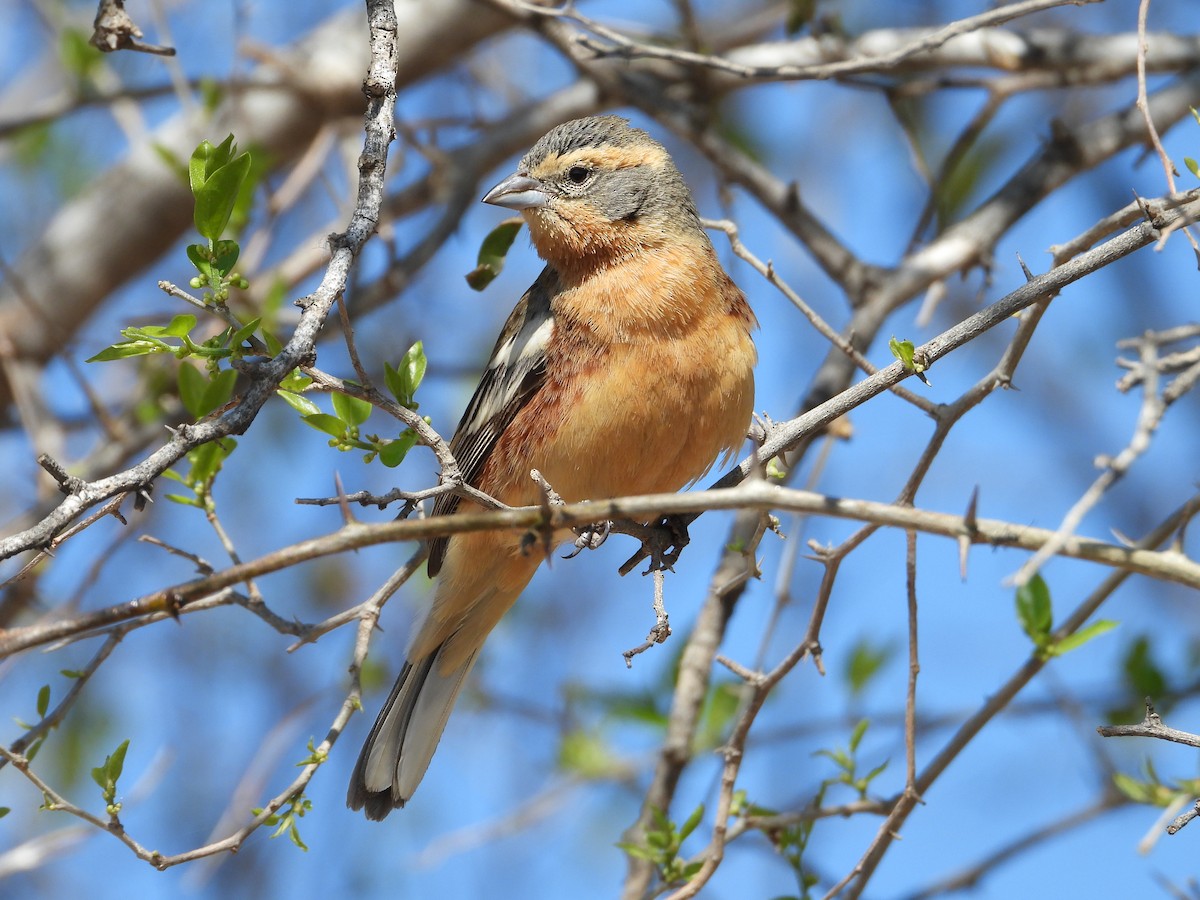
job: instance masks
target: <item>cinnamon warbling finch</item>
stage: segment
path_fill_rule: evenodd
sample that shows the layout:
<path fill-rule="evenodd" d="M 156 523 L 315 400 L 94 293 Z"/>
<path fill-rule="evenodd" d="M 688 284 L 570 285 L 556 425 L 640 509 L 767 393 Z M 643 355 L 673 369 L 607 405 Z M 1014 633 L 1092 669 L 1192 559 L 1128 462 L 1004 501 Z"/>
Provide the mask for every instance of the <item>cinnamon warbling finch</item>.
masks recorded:
<path fill-rule="evenodd" d="M 521 211 L 537 252 L 547 265 L 511 313 L 450 445 L 468 483 L 511 506 L 535 505 L 541 496 L 529 473 L 536 468 L 567 502 L 677 490 L 703 476 L 719 455 L 731 456 L 743 443 L 752 415 L 755 319 L 743 296 L 723 269 L 701 224 L 691 193 L 664 147 L 622 118 L 606 116 L 577 119 L 554 128 L 534 145 L 511 175 L 485 195 L 484 202 Z M 439 578 L 431 608 L 411 643 L 406 662 L 362 749 L 349 786 L 347 803 L 376 821 L 407 802 L 424 776 L 458 694 L 487 636 L 531 579 L 543 554 L 521 552 L 519 533 L 496 530 L 433 540 L 427 569 Z M 480 508 L 446 493 L 434 503 L 435 516 Z"/>

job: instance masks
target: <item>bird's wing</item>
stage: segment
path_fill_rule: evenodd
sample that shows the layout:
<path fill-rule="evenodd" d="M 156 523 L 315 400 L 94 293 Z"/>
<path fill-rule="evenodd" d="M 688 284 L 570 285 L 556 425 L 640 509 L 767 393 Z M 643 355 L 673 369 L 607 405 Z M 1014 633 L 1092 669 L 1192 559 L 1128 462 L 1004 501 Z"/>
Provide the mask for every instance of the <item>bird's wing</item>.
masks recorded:
<path fill-rule="evenodd" d="M 553 333 L 554 323 L 550 302 L 559 285 L 557 275 L 548 266 L 521 299 L 511 314 L 493 350 L 486 370 L 467 407 L 449 446 L 459 465 L 465 482 L 475 486 L 496 443 L 518 413 L 545 382 L 546 372 L 545 348 Z M 441 536 L 431 543 L 428 570 L 431 578 L 440 570 L 449 539 Z M 453 494 L 442 494 L 435 502 L 432 515 L 448 515 L 458 507 L 459 497 Z"/>

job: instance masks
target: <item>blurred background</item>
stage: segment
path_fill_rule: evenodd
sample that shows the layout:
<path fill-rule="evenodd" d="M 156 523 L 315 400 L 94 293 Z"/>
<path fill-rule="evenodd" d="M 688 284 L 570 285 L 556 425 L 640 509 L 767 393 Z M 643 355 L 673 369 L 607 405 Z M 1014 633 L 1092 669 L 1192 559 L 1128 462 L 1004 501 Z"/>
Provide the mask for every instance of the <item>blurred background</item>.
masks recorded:
<path fill-rule="evenodd" d="M 33 400 L 8 387 L 0 444 L 4 535 L 36 522 L 60 497 L 34 460 L 44 450 L 91 479 L 128 467 L 164 439 L 163 422 L 180 422 L 172 359 L 84 364 L 129 325 L 163 323 L 187 309 L 155 285 L 189 280 L 190 199 L 150 147 L 179 151 L 230 132 L 265 167 L 240 241 L 250 289 L 233 306 L 270 316 L 284 335 L 298 316 L 291 302 L 317 284 L 328 234 L 342 229 L 353 205 L 366 57 L 364 11 L 328 3 L 130 3 L 148 41 L 177 47 L 177 57 L 93 53 L 86 44 L 95 7 L 53 0 L 0 3 L 0 333 L 8 380 L 39 322 L 52 351 L 34 355 Z M 730 530 L 731 513 L 706 513 L 691 529 L 692 542 L 665 586 L 675 636 L 625 665 L 620 652 L 641 642 L 652 621 L 650 579 L 615 571 L 637 546 L 627 537 L 544 569 L 490 640 L 418 795 L 380 825 L 344 808 L 345 782 L 430 588 L 422 572 L 386 606 L 364 678 L 364 707 L 306 791 L 313 808 L 297 825 L 308 852 L 261 829 L 239 850 L 156 873 L 108 835 L 63 814 L 39 811 L 40 793 L 10 765 L 0 775 L 0 896 L 613 897 L 627 866 L 617 842 L 637 814 L 663 735 L 677 661 Z M 475 202 L 533 142 L 514 125 L 531 109 L 553 122 L 601 109 L 626 115 L 667 144 L 708 217 L 734 220 L 745 245 L 836 329 L 849 321 L 847 296 L 792 232 L 690 142 L 618 97 L 598 103 L 575 66 L 546 37 L 481 3 L 445 22 L 437 3 L 398 2 L 403 28 L 430 28 L 421 52 L 403 56 L 386 219 L 353 276 L 348 298 L 362 362 L 376 379 L 419 339 L 430 363 L 419 407 L 449 437 L 508 312 L 541 267 L 522 233 L 498 278 L 479 294 L 465 285 L 483 237 L 505 214 Z M 1196 777 L 1194 750 L 1133 739 L 1102 741 L 1097 724 L 1140 720 L 1148 691 L 1173 727 L 1200 732 L 1195 591 L 1135 576 L 1100 611 L 1119 627 L 1055 661 L 980 734 L 926 794 L 865 891 L 871 897 L 912 897 L 1026 838 L 1030 844 L 984 870 L 973 896 L 1196 896 L 1195 833 L 1161 836 L 1160 809 L 1113 798 L 1114 771 L 1144 780 L 1149 762 L 1166 783 Z M 173 854 L 229 834 L 290 780 L 345 698 L 355 628 L 346 626 L 301 649 L 241 608 L 225 607 L 132 631 L 100 668 L 34 762 L 39 774 L 72 802 L 104 815 L 90 770 L 128 738 L 121 794 L 124 827 L 142 844 Z M 921 225 L 933 173 L 1004 72 L 991 66 L 945 66 L 808 81 L 747 83 L 713 101 L 711 129 L 783 181 L 859 260 L 889 267 L 979 206 L 1043 148 L 1056 128 L 1073 129 L 1134 104 L 1135 78 L 1051 78 L 1006 100 L 950 177 L 938 182 L 934 219 Z M 1053 529 L 1098 475 L 1096 456 L 1120 452 L 1134 435 L 1141 397 L 1116 392 L 1118 340 L 1196 320 L 1196 257 L 1181 233 L 1070 286 L 1050 306 L 1008 391 L 997 391 L 955 427 L 916 499 L 919 507 L 961 515 L 978 488 L 980 516 Z M 856 753 L 860 775 L 887 763 L 867 793 L 888 798 L 904 787 L 903 711 L 907 672 L 904 535 L 879 531 L 843 565 L 821 632 L 825 676 L 805 661 L 776 688 L 753 729 L 738 784 L 753 804 L 801 810 L 838 770 L 825 751 L 845 748 L 858 721 L 871 723 Z M 1028 554 L 975 546 L 963 580 L 952 540 L 919 537 L 919 768 L 1031 655 L 1008 581 Z M 273 402 L 240 441 L 213 489 L 219 520 L 244 561 L 340 527 L 340 510 L 293 503 L 337 491 L 417 489 L 436 483 L 436 461 L 420 447 L 396 470 L 333 449 L 283 402 Z M 195 576 L 194 563 L 136 539 L 147 534 L 224 567 L 229 558 L 201 510 L 166 501 L 162 482 L 149 509 L 94 524 L 5 594 L 8 628 L 119 603 Z M 865 356 L 883 368 L 890 335 L 922 343 L 1023 283 L 1018 253 L 1036 274 L 1049 268 L 1048 246 L 1065 243 L 1139 196 L 1167 193 L 1159 158 L 1138 143 L 1075 175 L 1002 234 L 984 269 L 951 278 L 925 317 L 920 296 L 890 316 Z M 579 10 L 619 32 L 672 46 L 692 30 L 702 47 L 832 39 L 943 25 L 989 8 L 971 0 L 886 5 L 852 0 L 789 4 L 596 1 Z M 835 545 L 857 530 L 854 522 L 781 516 L 784 539 L 767 533 L 758 551 L 763 576 L 744 591 L 720 652 L 747 665 L 774 665 L 802 639 L 823 572 L 807 543 Z M 887 393 L 851 413 L 849 440 L 820 439 L 791 480 L 834 496 L 895 500 L 933 432 L 928 417 Z M 1193 494 L 1200 469 L 1200 409 L 1193 393 L 1173 405 L 1144 455 L 1085 519 L 1079 532 L 1104 540 L 1141 536 Z M 760 318 L 756 408 L 780 422 L 794 416 L 829 348 L 794 306 L 713 233 L 716 249 Z M 365 599 L 414 549 L 385 545 L 307 564 L 257 581 L 278 615 L 314 623 Z M 37 719 L 41 686 L 56 704 L 99 646 L 96 638 L 0 661 L 6 745 Z M 669 812 L 677 823 L 706 803 L 706 816 L 683 855 L 706 844 L 737 679 L 718 666 L 709 716 Z M 734 841 L 705 898 L 799 896 L 796 870 L 758 833 Z M 818 897 L 853 868 L 882 820 L 863 815 L 817 821 L 802 856 Z M 996 365 L 1017 323 L 984 334 L 905 386 L 934 402 L 952 402 Z M 1003 27 L 1136 39 L 1135 3 L 1058 7 Z M 1055 558 L 1043 570 L 1058 622 L 1109 574 L 1097 565 Z M 1148 27 L 1200 47 L 1193 2 L 1154 0 Z M 1197 184 L 1181 160 L 1200 156 L 1200 125 L 1186 116 L 1162 135 L 1185 190 Z M 317 365 L 347 378 L 354 374 L 336 321 L 327 324 Z M 127 446 L 97 423 L 96 406 L 126 425 Z M 1148 78 L 1152 94 L 1179 79 L 1183 64 Z M 857 793 L 834 784 L 824 802 L 849 803 Z M 362 521 L 388 521 L 395 510 L 355 509 Z M 363 431 L 396 429 L 379 411 Z"/>

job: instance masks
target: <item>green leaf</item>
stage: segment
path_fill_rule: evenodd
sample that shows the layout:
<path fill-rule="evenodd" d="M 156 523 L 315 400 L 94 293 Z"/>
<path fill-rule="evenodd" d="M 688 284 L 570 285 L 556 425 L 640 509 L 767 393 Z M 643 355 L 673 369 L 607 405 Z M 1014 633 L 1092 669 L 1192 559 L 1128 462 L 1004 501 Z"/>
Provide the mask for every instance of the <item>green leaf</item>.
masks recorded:
<path fill-rule="evenodd" d="M 419 405 L 414 400 L 416 391 L 423 379 L 427 368 L 427 359 L 424 353 L 422 341 L 417 341 L 406 352 L 397 368 L 393 368 L 385 360 L 385 385 L 400 404 L 410 409 L 417 409 Z"/>
<path fill-rule="evenodd" d="M 289 390 L 279 389 L 276 393 L 295 410 L 304 416 L 320 414 L 320 409 L 313 401 L 302 395 Z"/>
<path fill-rule="evenodd" d="M 3 818 L 8 815 L 11 811 L 11 807 L 0 807 L 0 818 Z"/>
<path fill-rule="evenodd" d="M 220 370 L 209 382 L 202 397 L 203 416 L 225 405 L 231 398 L 238 376 L 237 371 L 232 369 Z"/>
<path fill-rule="evenodd" d="M 591 779 L 603 778 L 611 774 L 614 769 L 615 760 L 613 752 L 599 735 L 579 730 L 575 730 L 567 733 L 563 738 L 558 752 L 558 764 L 560 768 L 570 773 Z"/>
<path fill-rule="evenodd" d="M 1190 157 L 1184 157 L 1184 162 L 1186 167 L 1194 177 L 1200 178 L 1200 165 L 1198 165 L 1196 160 Z"/>
<path fill-rule="evenodd" d="M 1152 656 L 1152 648 L 1148 636 L 1142 635 L 1134 640 L 1127 651 L 1123 664 L 1126 683 L 1131 694 L 1137 698 L 1152 697 L 1161 697 L 1167 692 L 1168 679 Z"/>
<path fill-rule="evenodd" d="M 1096 637 L 1109 631 L 1116 627 L 1120 623 L 1110 620 L 1098 620 L 1090 625 L 1058 641 L 1050 648 L 1053 655 L 1062 655 L 1084 645 Z"/>
<path fill-rule="evenodd" d="M 698 744 L 703 747 L 714 746 L 720 742 L 739 707 L 741 700 L 740 684 L 729 681 L 722 681 L 713 685 L 707 698 L 697 739 Z"/>
<path fill-rule="evenodd" d="M 229 135 L 220 146 L 214 147 L 207 141 L 202 142 L 194 152 L 189 163 L 189 182 L 195 199 L 194 222 L 197 231 L 213 245 L 217 252 L 216 265 L 228 254 L 228 248 L 220 249 L 217 244 L 225 230 L 251 166 L 251 157 L 247 152 L 234 156 L 233 136 Z"/>
<path fill-rule="evenodd" d="M 861 638 L 852 647 L 844 669 L 844 676 L 853 696 L 859 696 L 882 669 L 895 655 L 895 647 L 883 645 L 876 646 L 872 644 L 869 639 Z"/>
<path fill-rule="evenodd" d="M 91 770 L 91 775 L 96 784 L 101 788 L 106 803 L 111 805 L 115 796 L 117 783 L 123 771 L 123 765 L 130 739 L 126 739 L 111 754 L 106 757 L 104 764 Z"/>
<path fill-rule="evenodd" d="M 192 466 L 186 481 L 194 489 L 207 490 L 221 469 L 224 462 L 238 445 L 233 438 L 222 438 L 205 443 L 188 453 L 187 457 Z"/>
<path fill-rule="evenodd" d="M 264 330 L 263 335 L 263 339 L 269 354 L 272 357 L 278 356 L 283 347 L 282 343 L 276 335 L 272 331 Z"/>
<path fill-rule="evenodd" d="M 477 260 L 478 266 L 465 276 L 468 286 L 477 291 L 481 291 L 502 271 L 506 255 L 523 223 L 523 219 L 515 217 L 503 221 L 485 237 L 481 245 Z"/>
<path fill-rule="evenodd" d="M 657 863 L 660 857 L 660 853 L 647 847 L 629 842 L 619 842 L 614 845 L 630 856 L 653 863 Z"/>
<path fill-rule="evenodd" d="M 188 184 L 189 180 L 188 167 L 173 150 L 163 144 L 155 142 L 151 145 L 154 152 L 159 158 L 184 184 Z"/>
<path fill-rule="evenodd" d="M 413 399 L 417 390 L 422 382 L 427 369 L 427 360 L 423 347 L 423 342 L 418 340 L 407 350 L 401 361 L 401 365 L 398 371 L 408 404 L 416 409 Z"/>
<path fill-rule="evenodd" d="M 204 409 L 203 398 L 209 383 L 208 377 L 195 366 L 185 362 L 178 367 L 178 385 L 180 398 L 189 414 L 195 419 L 200 419 L 208 410 Z"/>
<path fill-rule="evenodd" d="M 121 333 L 152 338 L 167 337 L 174 337 L 181 338 L 187 335 L 196 324 L 196 316 L 189 314 L 182 314 L 174 317 L 166 326 L 150 325 L 125 329 Z"/>
<path fill-rule="evenodd" d="M 50 685 L 41 686 L 37 696 L 37 711 L 39 718 L 45 718 L 46 714 L 48 710 L 51 693 Z"/>
<path fill-rule="evenodd" d="M 700 804 L 679 829 L 679 838 L 680 842 L 687 838 L 696 828 L 702 820 L 705 810 L 704 804 Z"/>
<path fill-rule="evenodd" d="M 1035 574 L 1027 583 L 1018 588 L 1016 599 L 1016 605 L 1019 621 L 1023 629 L 1038 648 L 1045 647 L 1052 624 L 1052 604 L 1049 589 L 1040 574 Z"/>
<path fill-rule="evenodd" d="M 1159 783 L 1151 770 L 1151 781 L 1140 781 L 1130 776 L 1117 772 L 1113 776 L 1113 781 L 1118 790 L 1132 801 L 1158 807 L 1166 807 L 1174 800 L 1178 792 L 1163 784 Z"/>
<path fill-rule="evenodd" d="M 338 418 L 349 426 L 358 426 L 365 422 L 371 414 L 372 406 L 368 401 L 339 392 L 334 391 L 332 395 L 333 408 Z"/>
<path fill-rule="evenodd" d="M 86 360 L 88 362 L 112 361 L 156 353 L 163 352 L 164 348 L 161 343 L 141 340 L 119 342 L 110 346 Z"/>
<path fill-rule="evenodd" d="M 341 438 L 345 434 L 346 426 L 342 420 L 334 416 L 323 413 L 305 415 L 301 420 L 318 430 L 337 438 Z"/>
<path fill-rule="evenodd" d="M 80 81 L 87 79 L 103 64 L 103 55 L 97 48 L 90 44 L 89 37 L 81 28 L 65 28 L 61 33 L 59 44 L 59 56 L 65 70 Z"/>
<path fill-rule="evenodd" d="M 869 720 L 865 719 L 859 721 L 852 732 L 849 742 L 849 748 L 852 754 L 856 751 L 869 726 Z"/>
<path fill-rule="evenodd" d="M 280 387 L 285 390 L 297 393 L 301 393 L 313 383 L 313 379 L 305 374 L 298 368 L 296 368 L 280 382 Z"/>
<path fill-rule="evenodd" d="M 227 164 L 232 156 L 234 136 L 230 133 L 220 145 L 215 146 L 205 139 L 198 145 L 191 155 L 188 166 L 189 182 L 190 188 L 194 195 L 202 189 L 210 174 L 218 168 Z"/>
<path fill-rule="evenodd" d="M 914 374 L 926 385 L 931 385 L 924 373 L 928 368 L 924 360 L 919 358 L 913 343 L 907 340 L 897 340 L 893 335 L 889 341 L 888 347 L 893 356 L 901 362 L 905 370 Z"/>
<path fill-rule="evenodd" d="M 230 346 L 236 348 L 240 348 L 254 333 L 262 321 L 261 317 L 256 317 L 234 332 L 230 339 Z"/>
<path fill-rule="evenodd" d="M 404 432 L 397 438 L 390 441 L 379 448 L 378 455 L 380 460 L 386 467 L 393 468 L 399 465 L 406 457 L 408 453 L 417 442 L 417 434 L 410 429 Z"/>
<path fill-rule="evenodd" d="M 207 114 L 214 114 L 226 94 L 224 86 L 220 81 L 211 77 L 204 77 L 200 79 L 199 90 L 202 107 Z"/>
<path fill-rule="evenodd" d="M 212 267 L 221 278 L 230 274 L 240 255 L 240 248 L 237 242 L 232 240 L 218 240 L 215 244 L 212 262 Z"/>
<path fill-rule="evenodd" d="M 219 281 L 219 277 L 213 268 L 209 249 L 202 244 L 188 244 L 185 250 L 186 255 L 203 277 L 199 284 L 207 284 L 211 285 Z"/>

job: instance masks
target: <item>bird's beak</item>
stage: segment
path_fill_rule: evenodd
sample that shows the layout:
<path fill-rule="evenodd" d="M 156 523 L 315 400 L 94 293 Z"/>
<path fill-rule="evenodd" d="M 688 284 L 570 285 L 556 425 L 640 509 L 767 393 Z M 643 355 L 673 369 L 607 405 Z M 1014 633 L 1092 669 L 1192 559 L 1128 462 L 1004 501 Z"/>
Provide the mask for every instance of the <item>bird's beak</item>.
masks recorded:
<path fill-rule="evenodd" d="M 529 176 L 517 173 L 509 176 L 494 187 L 482 198 L 483 202 L 515 210 L 524 210 L 545 207 L 549 202 L 549 197 L 540 181 Z"/>

